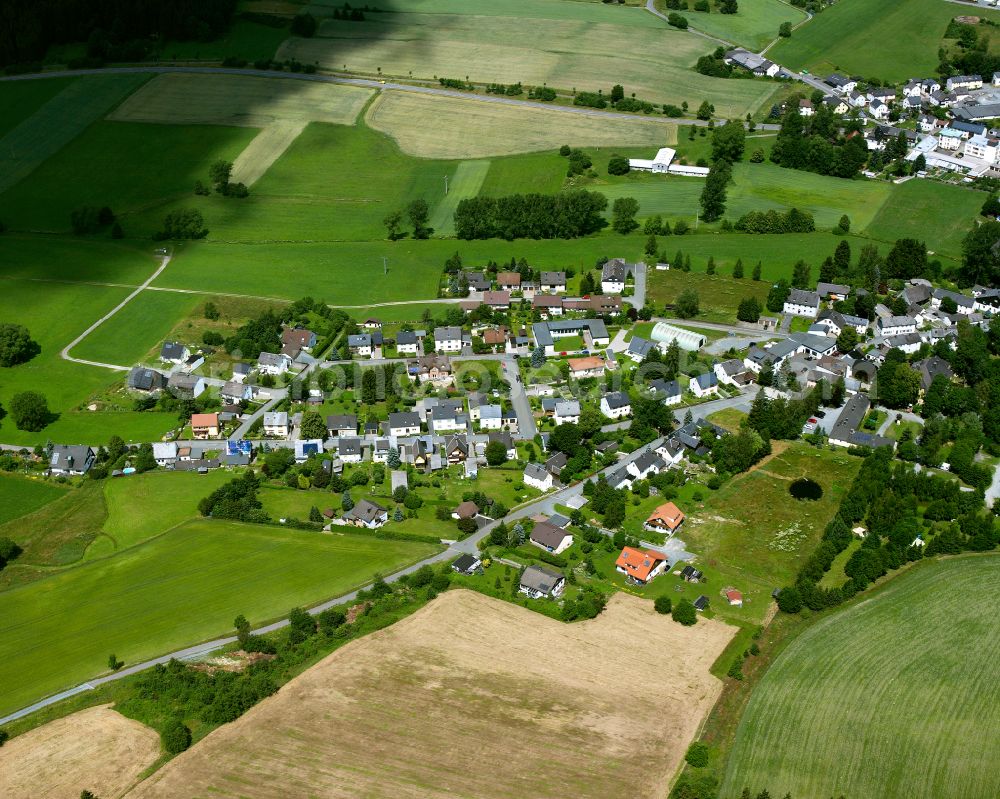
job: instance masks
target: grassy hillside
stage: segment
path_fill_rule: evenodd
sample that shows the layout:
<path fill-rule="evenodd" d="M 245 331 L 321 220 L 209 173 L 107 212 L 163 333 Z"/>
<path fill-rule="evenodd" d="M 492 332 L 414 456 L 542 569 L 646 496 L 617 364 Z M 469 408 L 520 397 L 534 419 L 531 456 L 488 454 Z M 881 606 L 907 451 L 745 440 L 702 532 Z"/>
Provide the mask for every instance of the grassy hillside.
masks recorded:
<path fill-rule="evenodd" d="M 889 4 L 876 0 L 840 0 L 769 50 L 768 57 L 787 67 L 798 70 L 803 68 L 820 75 L 836 71 L 897 82 L 916 76 L 933 76 L 939 63 L 938 54 L 949 19 L 963 12 L 960 6 L 939 0 L 902 0 Z M 972 13 L 999 22 L 1000 15 L 977 6 Z"/>
<path fill-rule="evenodd" d="M 740 0 L 738 12 L 733 15 L 720 14 L 713 3 L 711 13 L 702 13 L 690 11 L 685 14 L 691 27 L 715 37 L 758 51 L 776 38 L 779 26 L 784 22 L 789 22 L 794 26 L 807 19 L 805 12 L 780 0 Z M 662 11 L 666 11 L 666 7 L 662 0 L 658 0 L 657 7 Z"/>
<path fill-rule="evenodd" d="M 8 474 L 0 474 L 0 524 L 32 513 L 64 495 L 66 489 L 55 484 Z"/>
<path fill-rule="evenodd" d="M 745 785 L 755 792 L 765 787 L 776 797 L 788 791 L 794 796 L 909 797 L 916 799 L 987 799 L 1000 794 L 1000 775 L 982 765 L 1000 760 L 1000 742 L 994 732 L 1000 720 L 1000 699 L 994 673 L 1000 646 L 1000 631 L 994 621 L 1000 609 L 1000 574 L 996 555 L 931 562 L 892 580 L 882 591 L 860 603 L 822 619 L 792 642 L 773 664 L 752 695 L 739 727 L 720 797 L 736 799 Z"/>

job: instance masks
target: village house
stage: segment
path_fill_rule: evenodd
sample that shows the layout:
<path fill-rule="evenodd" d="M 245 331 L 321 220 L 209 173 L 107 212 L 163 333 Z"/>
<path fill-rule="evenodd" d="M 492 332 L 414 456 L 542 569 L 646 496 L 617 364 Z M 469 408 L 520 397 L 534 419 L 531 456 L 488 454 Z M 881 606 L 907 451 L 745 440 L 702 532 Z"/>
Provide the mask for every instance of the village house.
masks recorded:
<path fill-rule="evenodd" d="M 430 413 L 429 428 L 436 433 L 446 432 L 466 429 L 468 422 L 468 417 L 463 411 L 463 405 L 461 400 L 445 400 L 432 408 Z"/>
<path fill-rule="evenodd" d="M 953 92 L 959 90 L 974 90 L 982 88 L 983 84 L 982 76 L 977 75 L 960 75 L 949 77 L 945 82 L 945 89 L 949 92 Z"/>
<path fill-rule="evenodd" d="M 752 377 L 746 370 L 742 360 L 738 359 L 730 359 L 713 365 L 713 371 L 719 383 L 737 387 L 745 385 L 752 381 Z"/>
<path fill-rule="evenodd" d="M 570 547 L 573 542 L 573 536 L 563 529 L 548 522 L 543 521 L 535 524 L 528 539 L 531 544 L 545 551 L 558 555 Z"/>
<path fill-rule="evenodd" d="M 456 520 L 467 519 L 473 519 L 480 514 L 480 508 L 473 501 L 464 501 L 451 511 L 451 517 Z"/>
<path fill-rule="evenodd" d="M 836 92 L 842 95 L 847 95 L 854 91 L 857 86 L 857 82 L 851 78 L 843 76 L 837 73 L 833 73 L 823 81 Z"/>
<path fill-rule="evenodd" d="M 538 566 L 529 566 L 522 573 L 519 584 L 519 592 L 533 599 L 562 596 L 565 586 L 565 577 L 560 573 Z"/>
<path fill-rule="evenodd" d="M 287 412 L 266 412 L 263 416 L 263 432 L 265 436 L 280 437 L 287 437 L 289 433 L 289 418 Z"/>
<path fill-rule="evenodd" d="M 190 356 L 190 350 L 185 346 L 179 342 L 173 341 L 169 341 L 164 343 L 161 349 L 159 357 L 162 362 L 178 365 L 184 364 Z"/>
<path fill-rule="evenodd" d="M 606 363 L 603 358 L 596 356 L 590 356 L 582 358 L 572 358 L 567 360 L 570 376 L 576 379 L 582 379 L 590 377 L 600 377 L 605 373 Z"/>
<path fill-rule="evenodd" d="M 876 447 L 893 445 L 892 440 L 860 431 L 860 428 L 871 405 L 869 398 L 865 394 L 857 393 L 848 399 L 840 413 L 829 435 L 829 443 L 842 447 L 863 446 Z"/>
<path fill-rule="evenodd" d="M 460 574 L 471 575 L 481 571 L 482 565 L 482 561 L 477 556 L 469 554 L 463 554 L 451 563 L 451 569 L 455 572 Z"/>
<path fill-rule="evenodd" d="M 679 382 L 676 380 L 667 381 L 663 379 L 657 379 L 652 381 L 648 384 L 648 388 L 658 400 L 662 401 L 664 405 L 670 406 L 678 404 L 682 401 L 682 394 Z"/>
<path fill-rule="evenodd" d="M 627 278 L 635 272 L 635 265 L 626 263 L 623 258 L 614 258 L 606 262 L 602 268 L 601 285 L 602 293 L 609 294 L 620 294 L 624 291 Z"/>
<path fill-rule="evenodd" d="M 975 309 L 975 299 L 967 295 L 944 289 L 938 288 L 933 290 L 931 301 L 931 305 L 936 309 L 940 309 L 942 301 L 947 298 L 953 301 L 956 306 L 956 313 L 964 315 L 971 315 Z"/>
<path fill-rule="evenodd" d="M 576 425 L 580 421 L 581 408 L 579 400 L 573 399 L 568 400 L 557 400 L 554 405 L 553 418 L 557 425 L 572 423 Z"/>
<path fill-rule="evenodd" d="M 822 300 L 826 300 L 841 301 L 846 300 L 851 291 L 851 286 L 846 284 L 840 284 L 825 282 L 817 282 L 816 292 Z"/>
<path fill-rule="evenodd" d="M 664 462 L 666 468 L 677 466 L 683 460 L 685 452 L 685 447 L 677 438 L 669 437 L 655 450 L 657 454 Z"/>
<path fill-rule="evenodd" d="M 317 345 L 317 335 L 312 331 L 307 329 L 295 327 L 296 328 L 284 328 L 281 337 L 282 345 L 287 346 L 296 347 L 300 350 L 304 350 L 309 351 Z"/>
<path fill-rule="evenodd" d="M 541 271 L 539 286 L 541 292 L 554 293 L 565 293 L 567 289 L 567 280 L 565 271 Z"/>
<path fill-rule="evenodd" d="M 672 536 L 681 526 L 685 519 L 684 513 L 672 502 L 666 502 L 656 508 L 644 522 L 644 529 L 656 532 L 662 532 Z"/>
<path fill-rule="evenodd" d="M 448 356 L 431 354 L 418 357 L 415 361 L 408 363 L 408 375 L 413 379 L 418 379 L 422 382 L 430 382 L 435 388 L 444 388 L 454 383 L 452 363 Z"/>
<path fill-rule="evenodd" d="M 279 376 L 287 372 L 291 366 L 291 359 L 286 355 L 278 353 L 260 352 L 257 362 L 257 370 L 262 374 L 266 374 L 274 376 Z"/>
<path fill-rule="evenodd" d="M 227 381 L 220 390 L 220 398 L 224 403 L 231 404 L 237 404 L 243 401 L 250 401 L 253 397 L 253 387 L 251 384 L 241 383 L 237 381 Z"/>
<path fill-rule="evenodd" d="M 755 53 L 750 52 L 742 48 L 735 48 L 724 53 L 723 60 L 727 65 L 739 67 L 758 77 L 775 77 L 780 71 L 779 65 Z"/>
<path fill-rule="evenodd" d="M 343 514 L 342 518 L 347 524 L 368 529 L 375 529 L 380 527 L 388 521 L 388 510 L 366 498 L 362 498 L 348 511 Z"/>
<path fill-rule="evenodd" d="M 500 430 L 503 426 L 503 408 L 498 404 L 485 404 L 478 407 L 479 423 L 479 428 L 483 430 Z"/>
<path fill-rule="evenodd" d="M 916 362 L 912 366 L 920 373 L 921 385 L 921 390 L 925 392 L 929 389 L 935 377 L 942 376 L 950 381 L 954 374 L 950 364 L 936 355 Z"/>
<path fill-rule="evenodd" d="M 616 561 L 616 571 L 626 575 L 627 581 L 638 585 L 645 585 L 659 575 L 663 573 L 667 565 L 667 559 L 663 554 L 652 550 L 640 550 L 626 545 Z"/>
<path fill-rule="evenodd" d="M 361 439 L 342 436 L 337 439 L 337 457 L 344 463 L 360 463 L 363 458 L 363 448 Z"/>
<path fill-rule="evenodd" d="M 434 348 L 436 352 L 453 353 L 461 352 L 463 344 L 462 339 L 462 327 L 452 326 L 446 327 L 439 327 L 434 330 Z"/>
<path fill-rule="evenodd" d="M 563 306 L 564 302 L 562 297 L 550 294 L 536 294 L 532 301 L 532 305 L 533 309 L 538 311 L 543 318 L 547 318 L 555 316 L 562 316 L 564 312 Z"/>
<path fill-rule="evenodd" d="M 877 334 L 886 338 L 916 332 L 916 321 L 913 317 L 907 316 L 890 316 L 888 317 L 879 317 L 876 321 L 875 325 Z"/>
<path fill-rule="evenodd" d="M 167 383 L 167 377 L 158 371 L 148 368 L 140 366 L 135 366 L 129 371 L 126 382 L 128 390 L 144 393 L 151 393 L 159 391 L 166 387 Z"/>
<path fill-rule="evenodd" d="M 498 291 L 487 291 L 483 293 L 482 304 L 494 310 L 505 311 L 510 308 L 511 301 L 510 292 L 505 290 Z M 461 334 L 458 338 L 461 339 Z"/>
<path fill-rule="evenodd" d="M 242 362 L 238 362 L 233 365 L 233 369 L 231 379 L 234 382 L 244 383 L 249 376 L 252 370 L 252 365 Z"/>
<path fill-rule="evenodd" d="M 523 480 L 525 484 L 544 492 L 549 490 L 553 487 L 554 481 L 553 475 L 546 470 L 542 465 L 535 463 L 528 463 L 525 467 L 523 474 Z"/>
<path fill-rule="evenodd" d="M 817 316 L 820 301 L 819 296 L 816 292 L 797 289 L 791 289 L 787 299 L 784 301 L 783 312 L 790 315 L 814 318 Z"/>
<path fill-rule="evenodd" d="M 396 335 L 396 350 L 399 355 L 415 355 L 419 354 L 419 340 L 414 331 L 399 331 Z"/>
<path fill-rule="evenodd" d="M 218 438 L 220 433 L 219 413 L 197 413 L 192 415 L 190 421 L 192 432 L 192 437 L 197 440 L 210 439 Z"/>
<path fill-rule="evenodd" d="M 358 432 L 358 417 L 354 414 L 338 414 L 326 416 L 326 426 L 330 437 L 352 436 L 356 436 Z"/>
<path fill-rule="evenodd" d="M 717 377 L 714 371 L 703 373 L 691 378 L 688 388 L 694 396 L 698 398 L 709 396 L 717 395 L 719 382 Z"/>
<path fill-rule="evenodd" d="M 812 101 L 809 99 L 799 99 L 798 112 L 800 116 L 807 117 L 813 116 L 815 112 Z"/>
<path fill-rule="evenodd" d="M 498 272 L 496 282 L 500 288 L 512 291 L 520 290 L 521 284 L 521 275 L 517 272 Z"/>
<path fill-rule="evenodd" d="M 83 445 L 53 445 L 48 457 L 48 470 L 51 475 L 82 476 L 86 474 L 94 464 L 97 455 L 91 447 Z"/>
<path fill-rule="evenodd" d="M 600 404 L 600 410 L 606 417 L 614 419 L 620 419 L 631 415 L 631 401 L 629 395 L 625 392 L 610 392 L 602 397 Z"/>
<path fill-rule="evenodd" d="M 726 589 L 725 594 L 730 606 L 743 607 L 743 596 L 738 590 L 732 589 Z"/>
<path fill-rule="evenodd" d="M 364 333 L 360 334 L 349 335 L 347 344 L 350 351 L 354 356 L 367 357 L 371 357 L 374 351 L 373 336 L 369 333 Z"/>
<path fill-rule="evenodd" d="M 178 445 L 174 442 L 154 442 L 152 445 L 153 455 L 154 459 L 159 467 L 171 467 L 178 459 Z"/>
<path fill-rule="evenodd" d="M 518 457 L 515 443 L 509 431 L 501 431 L 490 431 L 487 435 L 487 443 L 499 442 L 505 447 L 508 460 L 514 460 Z"/>
<path fill-rule="evenodd" d="M 639 336 L 633 336 L 625 353 L 626 357 L 637 363 L 641 363 L 655 346 L 654 342 Z"/>
<path fill-rule="evenodd" d="M 653 451 L 647 451 L 627 464 L 626 471 L 635 478 L 641 480 L 646 479 L 651 475 L 659 474 L 668 465 Z"/>
<path fill-rule="evenodd" d="M 420 434 L 421 424 L 419 413 L 412 412 L 396 412 L 388 414 L 388 432 L 390 436 L 400 437 Z"/>
<path fill-rule="evenodd" d="M 179 399 L 193 399 L 198 397 L 206 391 L 207 385 L 204 379 L 200 376 L 181 373 L 175 373 L 170 376 L 167 385 L 169 392 L 175 397 Z"/>

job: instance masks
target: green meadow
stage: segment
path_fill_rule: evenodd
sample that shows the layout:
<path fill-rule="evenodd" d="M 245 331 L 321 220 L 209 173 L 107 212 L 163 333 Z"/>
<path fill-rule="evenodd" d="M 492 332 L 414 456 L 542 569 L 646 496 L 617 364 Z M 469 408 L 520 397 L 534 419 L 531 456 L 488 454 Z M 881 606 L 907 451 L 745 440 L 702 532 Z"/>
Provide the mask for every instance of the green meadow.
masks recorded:
<path fill-rule="evenodd" d="M 63 487 L 42 480 L 7 474 L 0 474 L 0 525 L 17 518 L 33 513 L 49 503 L 63 496 L 67 490 Z"/>
<path fill-rule="evenodd" d="M 332 535 L 207 520 L 190 521 L 159 537 L 105 560 L 97 560 L 3 593 L 4 614 L 0 626 L 0 710 L 6 712 L 106 671 L 108 654 L 113 652 L 128 665 L 230 631 L 233 618 L 241 612 L 256 623 L 283 616 L 290 608 L 337 596 L 364 584 L 377 572 L 388 573 L 434 552 L 434 545 L 384 540 L 347 534 Z M 249 590 L 253 586 L 267 586 L 267 591 Z"/>
<path fill-rule="evenodd" d="M 768 57 L 786 67 L 797 70 L 804 68 L 823 77 L 832 71 L 897 82 L 916 76 L 934 75 L 939 62 L 938 49 L 944 42 L 943 37 L 950 20 L 961 12 L 960 6 L 940 0 L 900 0 L 888 4 L 879 0 L 843 0 L 827 8 L 793 33 L 792 37 L 781 40 L 768 51 Z M 970 12 L 995 22 L 1000 21 L 1000 15 L 978 5 Z"/>
<path fill-rule="evenodd" d="M 42 81 L 33 81 L 29 80 L 0 82 L 0 137 L 4 136 L 12 129 L 31 116 L 76 79 L 73 78 L 55 78 Z"/>
<path fill-rule="evenodd" d="M 146 280 L 157 268 L 159 261 L 154 252 L 156 245 L 149 241 L 118 241 L 97 237 L 64 237 L 6 233 L 0 241 L 0 279 L 17 278 L 27 280 L 113 283 L 128 286 L 137 286 Z"/>
<path fill-rule="evenodd" d="M 778 27 L 784 22 L 789 22 L 794 26 L 804 21 L 807 17 L 804 11 L 779 0 L 740 0 L 738 13 L 730 15 L 721 14 L 716 7 L 709 13 L 690 11 L 683 14 L 688 18 L 691 27 L 715 37 L 759 51 L 767 44 L 777 38 Z M 665 4 L 658 0 L 657 7 L 662 11 L 666 10 Z"/>
<path fill-rule="evenodd" d="M 994 733 L 1000 721 L 1000 690 L 993 676 L 1000 647 L 1000 630 L 994 620 L 1000 608 L 1000 581 L 996 554 L 926 562 L 892 579 L 862 601 L 823 617 L 793 640 L 768 669 L 752 693 L 737 730 L 720 796 L 735 799 L 747 785 L 754 793 L 765 787 L 775 796 L 911 797 L 915 799 L 987 799 L 1000 795 L 1000 774 L 984 765 L 1000 759 L 1000 741 Z"/>

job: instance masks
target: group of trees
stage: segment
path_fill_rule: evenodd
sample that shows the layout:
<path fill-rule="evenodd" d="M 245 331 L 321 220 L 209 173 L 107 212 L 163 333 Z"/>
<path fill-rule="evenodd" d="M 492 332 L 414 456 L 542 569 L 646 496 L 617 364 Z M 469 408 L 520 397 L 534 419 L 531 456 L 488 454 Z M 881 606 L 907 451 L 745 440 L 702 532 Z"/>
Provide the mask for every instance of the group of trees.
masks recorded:
<path fill-rule="evenodd" d="M 567 145 L 563 145 L 559 151 L 560 155 L 568 159 L 567 172 L 567 177 L 572 177 L 585 174 L 592 168 L 592 158 L 580 149 L 571 148 Z"/>
<path fill-rule="evenodd" d="M 785 167 L 845 178 L 853 178 L 868 160 L 868 148 L 855 123 L 848 123 L 845 135 L 839 134 L 839 122 L 825 103 L 819 103 L 813 116 L 806 118 L 799 114 L 798 96 L 793 96 L 789 101 L 770 157 L 773 162 Z"/>
<path fill-rule="evenodd" d="M 513 239 L 518 238 L 549 239 L 554 238 L 574 238 L 596 232 L 606 224 L 602 215 L 608 204 L 605 194 L 583 190 L 572 190 L 553 195 L 536 194 L 465 198 L 459 202 L 454 217 L 457 237 L 464 240 L 495 238 Z"/>
<path fill-rule="evenodd" d="M 233 163 L 225 160 L 218 160 L 209 167 L 209 176 L 211 184 L 217 193 L 229 197 L 244 198 L 249 195 L 249 190 L 243 182 L 231 182 Z M 195 195 L 208 195 L 211 191 L 198 179 L 195 186 Z"/>
<path fill-rule="evenodd" d="M 434 231 L 428 227 L 429 215 L 429 206 L 424 198 L 417 198 L 410 202 L 404 210 L 396 210 L 388 214 L 383 221 L 387 231 L 387 236 L 390 241 L 396 241 L 405 235 L 402 229 L 404 217 L 408 220 L 412 228 L 413 239 L 427 239 Z"/>
<path fill-rule="evenodd" d="M 282 318 L 272 309 L 268 309 L 255 319 L 251 319 L 238 328 L 233 335 L 226 339 L 225 344 L 226 351 L 231 354 L 239 353 L 243 357 L 255 357 L 262 352 L 278 352 L 281 346 Z"/>
<path fill-rule="evenodd" d="M 208 233 L 204 223 L 204 219 L 200 211 L 193 209 L 181 209 L 167 214 L 164 220 L 163 228 L 152 236 L 154 241 L 171 240 L 194 240 L 204 238 Z"/>
<path fill-rule="evenodd" d="M 38 343 L 32 339 L 28 329 L 18 324 L 4 322 L 0 324 L 0 367 L 9 367 L 24 363 L 28 361 L 40 353 L 41 349 Z"/>
<path fill-rule="evenodd" d="M 716 221 L 722 217 L 725 211 L 727 198 L 727 186 L 732 178 L 732 164 L 741 160 L 745 149 L 745 130 L 741 122 L 732 120 L 712 131 L 712 165 L 706 179 L 700 199 L 702 219 L 708 222 Z"/>
<path fill-rule="evenodd" d="M 81 206 L 74 209 L 70 215 L 70 222 L 74 235 L 86 235 L 96 233 L 110 226 L 112 238 L 121 239 L 124 234 L 120 224 L 116 219 L 115 215 L 109 206 Z"/>
<path fill-rule="evenodd" d="M 260 486 L 260 480 L 251 468 L 217 489 L 199 501 L 198 509 L 202 516 L 250 522 L 262 523 L 270 520 L 257 496 Z"/>
<path fill-rule="evenodd" d="M 815 222 L 811 213 L 794 208 L 783 213 L 773 209 L 766 211 L 752 211 L 740 216 L 733 228 L 738 231 L 753 234 L 778 234 L 811 232 L 815 231 Z"/>

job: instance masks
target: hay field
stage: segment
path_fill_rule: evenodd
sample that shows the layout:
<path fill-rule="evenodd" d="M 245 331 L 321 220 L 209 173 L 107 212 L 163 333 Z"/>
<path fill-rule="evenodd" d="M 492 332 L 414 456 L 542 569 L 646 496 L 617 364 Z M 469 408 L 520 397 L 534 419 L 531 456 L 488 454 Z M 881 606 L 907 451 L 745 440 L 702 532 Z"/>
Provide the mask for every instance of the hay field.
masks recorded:
<path fill-rule="evenodd" d="M 481 797 L 485 799 L 567 797 L 662 797 L 699 725 L 722 689 L 708 669 L 730 640 L 736 628 L 705 619 L 687 629 L 654 612 L 650 603 L 618 593 L 598 619 L 570 625 L 476 593 L 453 589 L 403 621 L 340 649 L 233 723 L 216 730 L 129 793 L 129 799 L 186 796 L 367 798 Z"/>
<path fill-rule="evenodd" d="M 405 153 L 424 158 L 479 158 L 553 149 L 567 143 L 576 146 L 663 146 L 676 143 L 676 126 L 654 118 L 637 117 L 634 121 L 598 117 L 444 97 L 437 97 L 387 90 L 373 103 L 366 114 L 367 125 L 393 138 Z"/>
<path fill-rule="evenodd" d="M 256 127 L 265 127 L 277 121 L 318 121 L 348 125 L 352 124 L 372 92 L 363 88 L 299 80 L 235 75 L 165 74 L 157 77 L 131 96 L 109 116 L 111 120 L 168 124 L 197 124 Z"/>
<path fill-rule="evenodd" d="M 459 163 L 449 184 L 449 191 L 437 205 L 430 219 L 430 225 L 438 236 L 454 236 L 454 213 L 461 199 L 476 197 L 490 169 L 491 164 L 490 160 L 473 160 Z"/>
<path fill-rule="evenodd" d="M 290 38 L 279 48 L 278 59 L 295 58 L 331 69 L 371 74 L 429 79 L 440 76 L 471 80 L 478 83 L 500 82 L 550 86 L 563 90 L 609 91 L 616 82 L 650 102 L 699 105 L 703 99 L 714 104 L 720 117 L 741 116 L 762 106 L 775 91 L 776 84 L 762 81 L 723 80 L 704 76 L 691 69 L 698 58 L 712 49 L 712 43 L 690 33 L 677 31 L 643 9 L 621 8 L 577 2 L 494 3 L 488 11 L 481 0 L 472 0 L 458 8 L 449 2 L 443 10 L 435 3 L 421 5 L 415 14 L 413 3 L 390 14 L 371 14 L 363 24 L 327 19 L 322 22 L 316 38 Z"/>
<path fill-rule="evenodd" d="M 87 709 L 48 723 L 13 739 L 0 749 L 0 795 L 8 799 L 77 799 L 85 788 L 105 799 L 116 799 L 160 756 L 159 735 L 139 722 L 124 717 L 106 705 Z"/>
<path fill-rule="evenodd" d="M 33 113 L 0 137 L 0 192 L 4 192 L 27 176 L 48 158 L 59 151 L 130 93 L 148 79 L 147 75 L 118 74 L 86 76 L 67 84 Z M 46 87 L 40 82 L 39 91 L 46 92 Z"/>
<path fill-rule="evenodd" d="M 279 120 L 265 127 L 238 156 L 233 163 L 232 181 L 252 186 L 288 148 L 305 128 L 307 123 L 305 120 Z"/>
<path fill-rule="evenodd" d="M 755 792 L 766 786 L 773 796 L 816 797 L 906 797 L 910 799 L 993 799 L 1000 794 L 1000 736 L 1000 696 L 996 665 L 1000 650 L 1000 629 L 995 621 L 1000 608 L 1000 559 L 994 554 L 925 562 L 890 581 L 865 600 L 822 618 L 789 644 L 756 686 L 739 725 L 720 797 L 736 799 L 745 785 Z"/>

